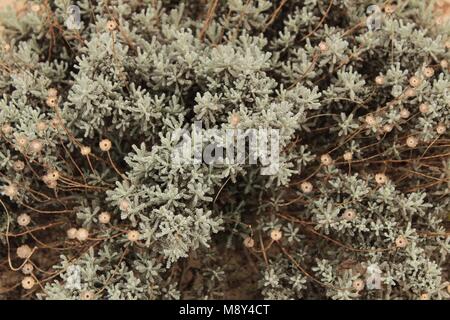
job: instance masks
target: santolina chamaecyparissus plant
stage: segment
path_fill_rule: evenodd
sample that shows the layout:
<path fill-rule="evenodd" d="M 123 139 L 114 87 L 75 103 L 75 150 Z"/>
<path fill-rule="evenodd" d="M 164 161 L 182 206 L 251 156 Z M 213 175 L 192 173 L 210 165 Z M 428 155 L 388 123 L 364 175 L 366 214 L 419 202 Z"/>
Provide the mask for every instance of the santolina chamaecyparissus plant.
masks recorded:
<path fill-rule="evenodd" d="M 310 299 L 450 299 L 448 276 L 450 156 L 450 26 L 434 18 L 435 1 L 341 1 L 333 0 L 271 1 L 261 0 L 131 1 L 30 1 L 18 11 L 6 10 L 1 13 L 0 98 L 0 296 L 4 298 L 45 299 L 225 299 L 229 298 Z M 210 144 L 227 151 L 235 147 L 210 130 L 238 132 L 259 128 L 277 131 L 277 171 L 261 175 L 267 164 L 229 161 L 211 162 L 171 161 L 185 131 L 190 132 L 196 122 L 202 123 L 200 150 Z M 251 146 L 244 144 L 246 154 L 251 155 Z"/>

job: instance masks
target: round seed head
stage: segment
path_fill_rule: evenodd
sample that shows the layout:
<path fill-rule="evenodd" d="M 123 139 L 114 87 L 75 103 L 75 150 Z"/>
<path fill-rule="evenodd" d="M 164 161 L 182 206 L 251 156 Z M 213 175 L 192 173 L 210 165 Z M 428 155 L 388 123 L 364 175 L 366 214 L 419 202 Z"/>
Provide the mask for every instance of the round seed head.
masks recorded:
<path fill-rule="evenodd" d="M 282 237 L 282 232 L 279 230 L 275 229 L 271 231 L 270 235 L 271 239 L 275 241 L 279 241 Z"/>
<path fill-rule="evenodd" d="M 27 245 L 23 245 L 19 247 L 18 247 L 16 251 L 17 256 L 22 259 L 28 259 L 32 252 L 32 249 Z"/>
<path fill-rule="evenodd" d="M 104 139 L 100 141 L 99 146 L 102 151 L 106 151 L 105 152 L 110 150 L 112 146 L 112 144 L 110 140 L 108 139 Z"/>
<path fill-rule="evenodd" d="M 307 181 L 305 181 L 301 183 L 301 186 L 300 186 L 303 193 L 307 194 L 311 193 L 313 189 L 313 185 L 309 182 Z"/>
<path fill-rule="evenodd" d="M 23 288 L 27 290 L 29 290 L 33 288 L 36 282 L 35 281 L 31 276 L 28 276 L 24 277 L 21 283 Z"/>
<path fill-rule="evenodd" d="M 31 221 L 31 219 L 29 215 L 24 213 L 25 214 L 20 214 L 17 219 L 17 223 L 21 226 L 23 227 L 28 226 Z"/>
<path fill-rule="evenodd" d="M 255 243 L 253 239 L 250 237 L 246 237 L 248 238 L 245 238 L 243 242 L 245 247 L 250 248 L 254 247 L 254 243 Z"/>
<path fill-rule="evenodd" d="M 87 229 L 83 228 L 79 228 L 76 232 L 76 238 L 81 242 L 86 241 L 88 239 L 89 235 L 89 231 Z"/>

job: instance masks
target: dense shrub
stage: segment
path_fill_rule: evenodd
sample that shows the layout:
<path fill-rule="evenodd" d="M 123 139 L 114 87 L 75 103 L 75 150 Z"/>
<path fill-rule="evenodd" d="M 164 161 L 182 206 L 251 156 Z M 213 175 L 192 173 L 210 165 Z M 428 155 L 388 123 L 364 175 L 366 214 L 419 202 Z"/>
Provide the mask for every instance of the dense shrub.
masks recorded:
<path fill-rule="evenodd" d="M 82 0 L 75 3 L 80 9 L 81 24 L 77 30 L 67 22 L 74 17 L 68 0 L 34 2 L 17 13 L 10 10 L 1 13 L 2 35 L 0 98 L 1 260 L 0 291 L 5 298 L 86 299 L 266 298 L 271 299 L 449 299 L 448 275 L 450 156 L 450 27 L 434 23 L 432 2 L 417 0 L 377 4 L 368 18 L 366 10 L 374 1 L 292 0 L 131 1 Z M 279 134 L 279 168 L 266 175 L 267 163 L 203 163 L 173 161 L 173 155 L 183 138 L 182 129 L 190 131 L 196 122 L 202 122 L 203 147 L 213 141 L 228 151 L 231 147 L 207 129 L 275 129 Z"/>

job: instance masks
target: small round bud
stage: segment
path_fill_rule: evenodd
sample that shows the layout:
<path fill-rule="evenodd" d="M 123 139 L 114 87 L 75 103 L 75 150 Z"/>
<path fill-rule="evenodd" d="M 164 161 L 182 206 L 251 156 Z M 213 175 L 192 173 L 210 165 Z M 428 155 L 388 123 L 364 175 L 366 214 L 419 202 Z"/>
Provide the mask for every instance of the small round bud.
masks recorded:
<path fill-rule="evenodd" d="M 392 14 L 394 13 L 396 9 L 396 5 L 392 4 L 386 4 L 384 8 L 385 13 L 388 14 Z"/>
<path fill-rule="evenodd" d="M 8 185 L 9 186 L 4 187 L 4 191 L 3 191 L 5 195 L 11 198 L 15 198 L 18 194 L 18 189 L 16 185 L 12 184 Z"/>
<path fill-rule="evenodd" d="M 333 160 L 329 154 L 326 154 L 322 155 L 320 159 L 322 164 L 326 166 L 328 166 L 332 164 L 333 162 Z"/>
<path fill-rule="evenodd" d="M 33 288 L 36 282 L 35 281 L 31 276 L 28 276 L 24 277 L 21 283 L 23 288 L 27 290 L 29 290 Z"/>
<path fill-rule="evenodd" d="M 231 126 L 233 127 L 237 127 L 237 125 L 238 125 L 240 121 L 240 117 L 239 114 L 235 113 L 234 112 L 231 116 L 230 121 Z"/>
<path fill-rule="evenodd" d="M 411 136 L 406 139 L 406 145 L 410 148 L 415 148 L 418 144 L 418 139 L 416 137 L 412 136 Z"/>
<path fill-rule="evenodd" d="M 109 212 L 102 212 L 101 214 L 100 212 L 99 218 L 99 222 L 102 224 L 108 224 L 110 222 L 111 216 Z"/>
<path fill-rule="evenodd" d="M 343 157 L 345 161 L 351 161 L 353 157 L 353 153 L 350 151 L 348 151 L 344 153 Z"/>
<path fill-rule="evenodd" d="M 51 96 L 49 96 L 46 101 L 46 104 L 50 107 L 56 107 L 57 105 L 58 100 L 57 97 Z"/>
<path fill-rule="evenodd" d="M 61 119 L 60 119 L 56 117 L 52 119 L 51 122 L 51 126 L 56 129 L 62 125 L 62 123 Z"/>
<path fill-rule="evenodd" d="M 47 178 L 49 182 L 52 181 L 57 181 L 60 177 L 60 175 L 58 171 L 56 170 L 51 170 L 53 171 L 49 171 L 47 175 Z"/>
<path fill-rule="evenodd" d="M 24 264 L 21 270 L 23 274 L 27 275 L 32 273 L 34 269 L 33 265 L 31 263 L 27 263 L 25 264 Z"/>
<path fill-rule="evenodd" d="M 12 133 L 13 129 L 12 128 L 9 124 L 3 124 L 1 130 L 4 135 L 8 135 Z"/>
<path fill-rule="evenodd" d="M 385 124 L 383 127 L 383 132 L 388 133 L 392 131 L 393 129 L 393 125 L 391 124 Z"/>
<path fill-rule="evenodd" d="M 41 9 L 40 5 L 38 4 L 35 4 L 31 5 L 31 10 L 36 13 L 40 11 Z"/>
<path fill-rule="evenodd" d="M 378 85 L 384 85 L 385 81 L 385 80 L 384 76 L 380 76 L 382 75 L 378 76 L 375 79 L 375 83 Z"/>
<path fill-rule="evenodd" d="M 429 294 L 425 293 L 422 293 L 419 298 L 421 300 L 428 300 L 430 299 Z"/>
<path fill-rule="evenodd" d="M 127 211 L 129 209 L 130 205 L 129 201 L 124 199 L 119 201 L 119 209 L 122 211 Z"/>
<path fill-rule="evenodd" d="M 111 141 L 108 139 L 104 139 L 100 141 L 99 146 L 102 151 L 109 151 L 111 149 L 112 145 Z"/>
<path fill-rule="evenodd" d="M 86 241 L 88 239 L 89 235 L 89 231 L 87 229 L 83 228 L 79 228 L 76 232 L 76 238 L 81 242 Z"/>
<path fill-rule="evenodd" d="M 425 76 L 425 77 L 430 78 L 434 75 L 434 69 L 430 67 L 426 67 L 423 72 Z"/>
<path fill-rule="evenodd" d="M 307 181 L 305 181 L 301 183 L 300 187 L 303 193 L 307 194 L 311 193 L 313 189 L 313 185 L 309 182 Z"/>
<path fill-rule="evenodd" d="M 381 185 L 386 183 L 387 182 L 387 178 L 385 174 L 381 173 L 377 173 L 375 176 L 375 180 L 377 184 Z"/>
<path fill-rule="evenodd" d="M 22 259 L 26 259 L 29 258 L 32 252 L 32 249 L 27 245 L 23 245 L 19 247 L 18 247 L 16 251 L 17 256 Z"/>
<path fill-rule="evenodd" d="M 114 31 L 117 27 L 117 25 L 116 21 L 112 20 L 109 20 L 106 25 L 108 31 Z"/>
<path fill-rule="evenodd" d="M 436 132 L 440 135 L 444 134 L 446 131 L 446 126 L 443 124 L 438 124 L 436 127 Z"/>
<path fill-rule="evenodd" d="M 415 88 L 419 86 L 421 84 L 421 80 L 417 77 L 416 76 L 412 76 L 409 80 L 409 84 L 413 87 Z"/>
<path fill-rule="evenodd" d="M 353 221 L 351 220 L 355 219 L 356 215 L 356 211 L 352 209 L 346 209 L 343 214 L 342 216 L 345 220 L 349 221 Z"/>
<path fill-rule="evenodd" d="M 282 237 L 282 232 L 279 230 L 275 229 L 271 231 L 270 235 L 271 239 L 275 241 L 279 241 Z"/>
<path fill-rule="evenodd" d="M 48 126 L 47 126 L 46 122 L 42 121 L 38 121 L 36 125 L 36 129 L 40 132 L 42 132 L 46 130 Z"/>
<path fill-rule="evenodd" d="M 321 52 L 323 53 L 328 51 L 329 49 L 329 48 L 328 44 L 324 42 L 320 42 L 318 46 Z"/>
<path fill-rule="evenodd" d="M 421 105 L 420 103 L 419 110 L 422 114 L 425 114 L 429 112 L 430 110 L 430 108 L 428 104 L 426 103 L 422 103 Z"/>
<path fill-rule="evenodd" d="M 25 167 L 25 163 L 23 161 L 19 160 L 18 160 L 13 163 L 13 167 L 14 171 L 19 172 L 23 171 Z"/>
<path fill-rule="evenodd" d="M 405 96 L 408 97 L 414 97 L 416 94 L 416 90 L 413 88 L 408 88 L 405 92 Z"/>
<path fill-rule="evenodd" d="M 408 241 L 404 236 L 400 236 L 396 238 L 395 243 L 396 247 L 401 248 L 403 248 L 407 246 L 408 245 Z"/>
<path fill-rule="evenodd" d="M 357 292 L 358 292 L 364 289 L 365 285 L 363 280 L 361 279 L 357 279 L 353 281 L 352 286 Z"/>
<path fill-rule="evenodd" d="M 53 88 L 49 88 L 47 94 L 48 97 L 56 97 L 58 96 L 58 92 L 57 89 Z"/>
<path fill-rule="evenodd" d="M 31 221 L 31 217 L 27 214 L 23 213 L 25 214 L 20 214 L 17 219 L 17 223 L 21 226 L 24 227 L 28 225 Z"/>
<path fill-rule="evenodd" d="M 71 228 L 67 230 L 67 237 L 70 239 L 75 239 L 77 236 L 77 229 L 75 228 Z"/>
<path fill-rule="evenodd" d="M 38 153 L 42 151 L 43 147 L 43 143 L 39 140 L 34 140 L 30 143 L 29 148 L 32 153 Z"/>
<path fill-rule="evenodd" d="M 88 156 L 91 152 L 91 148 L 87 146 L 82 146 L 84 147 L 81 147 L 80 151 L 83 156 Z"/>
<path fill-rule="evenodd" d="M 405 119 L 409 118 L 410 114 L 409 110 L 404 108 L 402 108 L 400 112 L 400 117 L 403 119 Z"/>
<path fill-rule="evenodd" d="M 134 230 L 130 230 L 127 234 L 127 238 L 130 242 L 134 242 L 138 241 L 140 237 L 140 233 L 138 231 Z"/>
<path fill-rule="evenodd" d="M 375 117 L 369 114 L 369 115 L 366 116 L 365 119 L 366 124 L 370 126 L 374 126 L 376 124 L 376 120 Z"/>
<path fill-rule="evenodd" d="M 248 237 L 244 239 L 243 243 L 245 247 L 250 248 L 254 247 L 255 242 L 254 241 L 251 237 Z"/>
<path fill-rule="evenodd" d="M 95 293 L 93 291 L 89 290 L 85 291 L 82 291 L 80 294 L 80 300 L 93 300 L 95 296 Z"/>
<path fill-rule="evenodd" d="M 447 60 L 442 60 L 440 61 L 440 65 L 443 69 L 447 69 L 449 65 Z"/>
<path fill-rule="evenodd" d="M 22 135 L 18 137 L 17 136 L 16 141 L 17 145 L 22 148 L 26 146 L 28 143 L 28 139 L 24 136 Z"/>

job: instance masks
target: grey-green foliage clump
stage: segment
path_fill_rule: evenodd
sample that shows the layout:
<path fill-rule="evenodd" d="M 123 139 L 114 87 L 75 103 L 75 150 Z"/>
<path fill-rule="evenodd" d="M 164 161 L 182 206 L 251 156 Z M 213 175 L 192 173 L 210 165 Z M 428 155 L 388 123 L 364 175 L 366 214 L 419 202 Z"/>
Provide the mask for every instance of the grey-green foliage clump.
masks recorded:
<path fill-rule="evenodd" d="M 0 124 L 2 128 L 0 154 L 2 260 L 7 260 L 10 251 L 13 267 L 32 262 L 34 285 L 8 292 L 13 296 L 25 295 L 45 299 L 119 299 L 240 298 L 297 299 L 448 299 L 450 295 L 447 269 L 449 244 L 448 225 L 450 174 L 449 146 L 450 106 L 450 27 L 435 25 L 433 3 L 417 0 L 396 4 L 367 1 L 338 1 L 318 0 L 296 1 L 237 0 L 219 1 L 56 1 L 35 1 L 17 14 L 9 10 L 1 14 L 2 27 Z M 279 130 L 279 167 L 274 175 L 261 175 L 262 166 L 225 162 L 220 165 L 174 162 L 172 156 L 182 138 L 181 129 L 191 130 L 199 120 L 205 136 L 209 129 L 242 129 L 267 128 Z M 80 9 L 80 29 L 67 28 L 68 8 L 75 3 Z M 366 7 L 379 4 L 378 27 L 370 30 L 366 25 Z M 35 249 L 25 260 L 13 252 L 23 244 Z M 32 219 L 29 224 L 20 223 L 24 213 Z M 2 262 L 0 270 L 7 272 L 10 264 Z M 238 282 L 241 296 L 233 296 Z M 17 282 L 26 276 L 17 271 Z M 210 136 L 204 144 L 218 138 Z"/>

